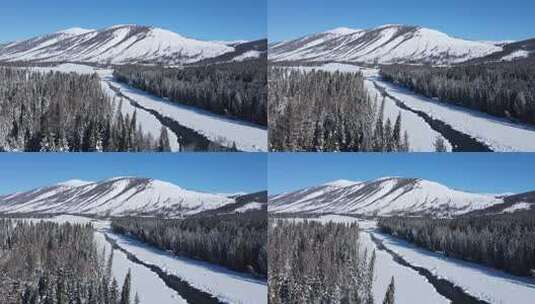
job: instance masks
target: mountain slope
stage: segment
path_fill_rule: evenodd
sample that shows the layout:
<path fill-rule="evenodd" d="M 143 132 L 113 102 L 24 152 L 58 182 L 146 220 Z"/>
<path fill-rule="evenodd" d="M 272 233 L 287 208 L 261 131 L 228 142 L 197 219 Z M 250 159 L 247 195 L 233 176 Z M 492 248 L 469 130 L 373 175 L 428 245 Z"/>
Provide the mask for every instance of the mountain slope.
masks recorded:
<path fill-rule="evenodd" d="M 374 216 L 379 215 L 421 215 L 448 216 L 464 214 L 472 211 L 486 208 L 504 202 L 504 198 L 492 195 L 471 193 L 451 189 L 443 185 L 422 179 L 389 177 L 371 181 L 361 182 L 339 181 L 271 197 L 269 204 L 269 213 L 328 213 L 353 214 Z"/>
<path fill-rule="evenodd" d="M 222 54 L 235 51 L 233 47 L 218 43 L 198 40 L 187 38 L 173 32 L 159 28 L 135 25 L 118 25 L 99 30 L 89 30 L 77 28 L 70 29 L 5 45 L 0 48 L 0 61 L 64 62 L 110 63 L 114 64 L 144 63 L 179 64 L 193 62 L 222 55 Z"/>
<path fill-rule="evenodd" d="M 399 25 L 386 25 L 372 29 L 364 30 L 341 28 L 271 45 L 269 51 L 269 59 L 275 61 L 336 61 L 362 63 L 421 63 L 444 64 L 455 63 L 485 56 L 497 52 L 502 51 L 502 47 L 488 43 L 467 40 L 451 37 L 441 32 L 423 27 Z"/>
<path fill-rule="evenodd" d="M 111 215 L 115 216 L 134 215 L 168 216 L 172 217 L 195 214 L 207 210 L 219 208 L 236 201 L 223 196 L 186 190 L 170 183 L 152 179 L 142 178 L 121 177 L 98 182 L 71 181 L 22 193 L 17 193 L 0 197 L 0 213 L 66 213 L 96 215 Z"/>
<path fill-rule="evenodd" d="M 242 61 L 260 59 L 267 60 L 267 39 L 262 39 L 256 41 L 233 43 L 228 45 L 234 48 L 234 51 L 223 54 L 219 56 L 202 60 L 198 62 L 193 63 L 194 65 L 201 64 L 207 64 L 222 63 L 232 61 Z"/>
<path fill-rule="evenodd" d="M 197 214 L 195 216 L 217 215 L 226 214 L 240 213 L 257 212 L 267 212 L 267 207 L 268 201 L 267 190 L 259 192 L 235 196 L 234 198 L 235 202 L 230 204 L 225 205 L 219 208 L 207 210 Z"/>
<path fill-rule="evenodd" d="M 527 192 L 518 194 L 503 196 L 503 202 L 489 207 L 484 209 L 472 211 L 467 215 L 489 215 L 503 213 L 513 213 L 517 212 L 530 211 L 535 212 L 535 191 L 530 191 L 532 192 Z"/>
<path fill-rule="evenodd" d="M 502 51 L 496 52 L 486 56 L 472 60 L 468 63 L 478 62 L 499 61 L 509 61 L 528 58 L 535 58 L 535 39 L 529 39 L 527 40 L 519 41 L 505 44 L 501 45 L 503 49 Z"/>

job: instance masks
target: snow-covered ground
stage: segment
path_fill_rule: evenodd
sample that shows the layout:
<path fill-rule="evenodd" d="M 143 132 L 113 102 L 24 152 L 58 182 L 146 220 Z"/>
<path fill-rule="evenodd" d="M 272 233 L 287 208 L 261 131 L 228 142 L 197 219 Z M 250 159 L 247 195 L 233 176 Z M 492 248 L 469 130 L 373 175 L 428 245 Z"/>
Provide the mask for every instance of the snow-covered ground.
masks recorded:
<path fill-rule="evenodd" d="M 117 245 L 145 263 L 156 266 L 168 273 L 174 275 L 187 282 L 193 287 L 217 297 L 221 301 L 226 303 L 247 304 L 260 304 L 267 303 L 267 282 L 256 279 L 249 275 L 232 271 L 220 266 L 185 258 L 177 257 L 165 251 L 156 249 L 136 240 L 111 232 L 109 221 L 99 220 L 76 216 L 64 215 L 46 219 L 47 220 L 62 223 L 68 222 L 75 223 L 92 223 L 96 230 L 95 236 L 97 243 L 110 252 L 111 246 L 105 239 L 105 235 L 116 241 Z M 177 292 L 167 287 L 163 281 L 153 272 L 144 266 L 134 263 L 127 259 L 125 254 L 118 250 L 114 250 L 113 273 L 121 284 L 129 268 L 132 272 L 132 282 L 133 298 L 138 291 L 142 304 L 149 303 L 187 303 Z M 35 222 L 41 219 L 34 219 Z"/>
<path fill-rule="evenodd" d="M 406 242 L 384 234 L 374 233 L 376 237 L 383 241 L 384 245 L 401 256 L 411 264 L 416 266 L 420 266 L 432 271 L 434 275 L 444 278 L 458 286 L 462 287 L 465 292 L 490 303 L 512 304 L 521 303 L 530 303 L 535 297 L 535 279 L 527 279 L 511 275 L 504 272 L 480 265 L 446 257 L 417 247 Z"/>
<path fill-rule="evenodd" d="M 411 152 L 426 152 L 435 151 L 434 143 L 437 138 L 442 138 L 446 145 L 448 152 L 452 149 L 451 144 L 439 133 L 435 131 L 427 124 L 423 118 L 412 112 L 401 108 L 392 99 L 387 97 L 385 100 L 384 119 L 389 119 L 394 123 L 398 115 L 401 114 L 402 122 L 402 133 L 407 132 L 409 136 L 409 147 Z M 331 72 L 337 71 L 347 73 L 352 73 L 361 72 L 366 77 L 365 84 L 372 99 L 377 101 L 377 108 L 379 108 L 382 102 L 382 97 L 380 93 L 375 87 L 373 83 L 369 78 L 372 77 L 379 72 L 375 69 L 362 68 L 354 65 L 335 63 L 331 63 L 316 67 L 299 67 L 303 70 L 308 71 L 315 69 Z"/>
<path fill-rule="evenodd" d="M 499 118 L 477 111 L 441 102 L 415 94 L 407 89 L 400 87 L 382 80 L 375 75 L 374 79 L 380 86 L 386 89 L 389 94 L 401 100 L 409 107 L 413 109 L 425 112 L 429 116 L 442 121 L 459 131 L 468 135 L 490 146 L 493 151 L 502 152 L 535 151 L 535 127 L 510 122 L 506 119 Z"/>
<path fill-rule="evenodd" d="M 91 66 L 87 65 L 76 64 L 68 63 L 64 63 L 66 64 L 61 64 L 56 66 L 42 67 L 32 67 L 29 69 L 33 71 L 46 72 L 50 72 L 50 71 L 66 73 L 88 74 L 92 74 L 95 73 L 95 68 Z"/>
<path fill-rule="evenodd" d="M 371 235 L 381 240 L 386 247 L 395 252 L 412 265 L 425 268 L 438 277 L 446 280 L 461 288 L 467 293 L 482 300 L 492 303 L 506 304 L 511 303 L 530 303 L 531 299 L 535 299 L 535 279 L 528 279 L 511 275 L 495 269 L 451 258 L 419 248 L 405 241 L 377 232 L 376 221 L 359 219 L 351 217 L 335 215 L 329 215 L 316 218 L 308 219 L 325 223 L 330 222 L 346 223 L 357 222 L 362 230 L 360 237 L 362 244 L 368 248 L 376 248 L 375 244 L 371 239 Z M 376 250 L 376 270 L 377 278 L 374 284 L 374 291 L 376 303 L 381 303 L 384 297 L 384 293 L 391 277 L 394 276 L 396 287 L 396 303 L 448 303 L 449 301 L 438 293 L 425 277 L 408 267 L 403 266 L 394 261 L 391 255 L 384 251 Z"/>
<path fill-rule="evenodd" d="M 142 106 L 149 109 L 154 110 L 167 117 L 171 118 L 180 124 L 193 130 L 205 136 L 212 141 L 228 147 L 232 147 L 234 142 L 239 150 L 250 152 L 254 152 L 267 151 L 267 129 L 256 125 L 226 118 L 200 109 L 171 102 L 118 82 L 114 79 L 111 70 L 98 70 L 100 77 L 120 90 L 122 94 L 134 100 Z"/>
<path fill-rule="evenodd" d="M 257 202 L 250 202 L 252 203 L 248 203 L 241 207 L 236 209 L 235 212 L 242 213 L 249 211 L 256 210 L 261 210 L 264 206 L 265 204 Z"/>
<path fill-rule="evenodd" d="M 143 132 L 146 134 L 151 134 L 152 137 L 156 139 L 160 137 L 162 127 L 166 129 L 168 134 L 171 151 L 175 152 L 180 150 L 180 145 L 177 136 L 173 131 L 166 127 L 162 125 L 160 121 L 156 117 L 150 113 L 142 109 L 137 108 L 131 104 L 129 100 L 123 99 L 121 109 L 122 114 L 126 116 L 128 114 L 131 118 L 135 111 L 137 121 L 142 127 Z M 115 98 L 116 102 L 119 102 L 120 98 L 117 98 L 117 94 L 112 90 L 107 82 L 101 81 L 103 89 L 106 94 L 112 98 Z"/>
<path fill-rule="evenodd" d="M 114 250 L 113 255 L 112 273 L 118 282 L 120 289 L 127 273 L 130 269 L 132 277 L 131 286 L 132 291 L 131 298 L 131 303 L 134 303 L 135 294 L 137 293 L 141 303 L 139 304 L 149 304 L 153 303 L 172 304 L 187 303 L 176 291 L 166 286 L 164 282 L 153 272 L 144 266 L 134 263 L 127 258 L 126 254 L 118 250 Z M 106 240 L 103 232 L 99 231 L 95 233 L 95 239 L 98 245 L 102 248 L 106 248 L 106 253 L 109 254 L 112 249 L 111 245 Z"/>
<path fill-rule="evenodd" d="M 117 241 L 118 245 L 134 255 L 139 259 L 149 264 L 155 265 L 169 273 L 174 275 L 189 283 L 194 287 L 213 295 L 223 302 L 231 303 L 250 304 L 259 303 L 257 304 L 267 303 L 267 283 L 247 275 L 235 272 L 219 266 L 186 258 L 178 257 L 172 255 L 164 251 L 152 248 L 134 239 L 111 233 L 107 233 L 109 237 Z"/>

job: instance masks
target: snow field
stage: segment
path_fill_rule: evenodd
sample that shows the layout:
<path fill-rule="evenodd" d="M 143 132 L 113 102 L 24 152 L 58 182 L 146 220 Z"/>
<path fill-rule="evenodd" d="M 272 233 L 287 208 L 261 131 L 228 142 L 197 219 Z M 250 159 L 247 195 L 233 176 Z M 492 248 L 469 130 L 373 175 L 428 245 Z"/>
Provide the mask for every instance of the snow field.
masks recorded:
<path fill-rule="evenodd" d="M 373 233 L 377 238 L 381 239 L 386 247 L 394 251 L 406 260 L 413 265 L 423 267 L 429 270 L 435 275 L 445 279 L 464 289 L 468 293 L 478 298 L 491 303 L 511 304 L 526 303 L 530 303 L 530 299 L 535 299 L 535 280 L 518 277 L 508 274 L 504 272 L 480 265 L 446 257 L 417 247 L 406 242 L 389 236 L 378 233 Z"/>
<path fill-rule="evenodd" d="M 166 128 L 168 134 L 170 146 L 172 152 L 176 152 L 180 151 L 180 144 L 178 143 L 178 139 L 175 133 L 167 127 L 163 126 L 159 120 L 155 116 L 148 112 L 142 109 L 137 108 L 131 104 L 129 100 L 123 98 L 122 103 L 121 111 L 124 116 L 128 114 L 131 118 L 135 111 L 137 123 L 141 125 L 144 133 L 150 134 L 153 138 L 158 139 L 160 136 L 162 127 Z M 118 105 L 120 98 L 116 98 L 117 94 L 112 90 L 107 82 L 101 80 L 103 89 L 108 96 L 115 99 Z"/>
<path fill-rule="evenodd" d="M 438 119 L 446 123 L 455 129 L 469 135 L 474 138 L 489 145 L 495 152 L 508 152 L 535 151 L 535 127 L 519 124 L 509 122 L 505 119 L 499 118 L 480 112 L 441 102 L 415 94 L 406 89 L 397 86 L 377 78 L 376 81 L 380 86 L 386 89 L 389 94 L 401 100 L 408 106 L 413 109 L 423 111 L 433 118 Z"/>
<path fill-rule="evenodd" d="M 134 303 L 134 298 L 137 292 L 139 297 L 141 304 L 150 304 L 154 303 L 163 304 L 178 304 L 187 303 L 184 299 L 180 297 L 176 291 L 166 286 L 164 282 L 154 272 L 143 266 L 128 260 L 127 255 L 119 250 L 114 250 L 113 255 L 113 259 L 112 272 L 118 283 L 120 289 L 129 270 L 131 271 L 132 278 L 131 285 L 132 290 L 131 299 L 131 303 Z M 106 240 L 103 232 L 97 231 L 95 234 L 95 240 L 100 247 L 106 249 L 107 258 L 112 249 L 111 245 Z"/>
<path fill-rule="evenodd" d="M 139 259 L 147 263 L 155 265 L 170 274 L 175 275 L 183 280 L 188 282 L 192 286 L 213 295 L 223 302 L 242 304 L 260 304 L 267 303 L 267 282 L 256 279 L 248 275 L 235 272 L 219 266 L 186 258 L 178 257 L 172 255 L 162 250 L 152 248 L 138 241 L 122 236 L 111 233 L 107 233 L 109 237 L 117 241 L 118 245 L 134 255 Z"/>

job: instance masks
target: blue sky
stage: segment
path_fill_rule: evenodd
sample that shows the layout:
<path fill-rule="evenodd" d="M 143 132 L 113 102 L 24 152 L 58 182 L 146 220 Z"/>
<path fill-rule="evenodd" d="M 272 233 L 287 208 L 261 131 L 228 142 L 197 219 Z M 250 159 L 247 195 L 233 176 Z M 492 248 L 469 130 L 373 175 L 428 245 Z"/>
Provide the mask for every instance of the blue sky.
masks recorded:
<path fill-rule="evenodd" d="M 209 192 L 250 192 L 266 190 L 266 155 L 262 153 L 187 153 L 169 154 L 147 153 L 94 154 L 90 153 L 81 154 L 27 153 L 2 153 L 0 157 L 0 194 L 4 194 L 28 190 L 72 179 L 79 179 L 89 181 L 96 181 L 119 176 L 131 176 L 155 178 L 174 183 L 184 188 Z"/>
<path fill-rule="evenodd" d="M 363 181 L 388 176 L 417 177 L 439 182 L 453 188 L 473 192 L 495 193 L 518 192 L 531 191 L 535 190 L 535 153 L 454 153 L 446 154 L 434 153 L 384 154 L 374 153 L 362 154 L 347 153 L 343 154 L 325 153 L 285 153 L 277 154 L 271 153 L 269 157 L 268 176 L 268 188 L 271 194 L 297 190 L 302 188 L 340 179 L 346 179 L 356 181 Z"/>
<path fill-rule="evenodd" d="M 436 29 L 458 37 L 476 40 L 505 40 L 510 39 L 517 40 L 535 37 L 535 0 L 450 0 L 444 1 L 432 0 L 295 0 L 268 0 L 268 36 L 271 41 L 279 41 L 299 37 L 309 33 L 319 32 L 342 26 L 356 28 L 370 28 L 385 24 L 400 24 L 419 25 Z"/>
<path fill-rule="evenodd" d="M 151 25 L 161 27 L 198 39 L 214 40 L 257 39 L 266 37 L 266 0 L 194 0 L 93 0 L 89 1 L 69 0 L 26 0 L 22 1 L 1 1 L 0 8 L 0 41 L 11 41 L 18 40 L 73 27 L 96 28 L 102 28 L 117 24 L 132 24 Z"/>

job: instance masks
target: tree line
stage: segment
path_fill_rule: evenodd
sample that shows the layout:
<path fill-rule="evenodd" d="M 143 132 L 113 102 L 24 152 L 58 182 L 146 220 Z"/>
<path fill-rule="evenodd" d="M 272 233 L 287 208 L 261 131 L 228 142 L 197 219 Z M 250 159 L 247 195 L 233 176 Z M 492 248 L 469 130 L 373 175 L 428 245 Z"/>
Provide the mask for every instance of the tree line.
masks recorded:
<path fill-rule="evenodd" d="M 0 219 L 0 302 L 7 304 L 122 304 L 139 303 L 139 298 L 136 294 L 135 300 L 131 302 L 131 273 L 128 272 L 121 289 L 112 274 L 113 252 L 107 257 L 106 252 L 100 252 L 94 240 L 93 227 L 89 225 L 60 224 L 48 222 L 32 223 L 24 220 L 20 221 L 7 219 Z"/>
<path fill-rule="evenodd" d="M 406 240 L 429 250 L 442 253 L 447 256 L 458 258 L 503 270 L 516 275 L 523 276 L 535 275 L 535 218 L 531 212 L 525 213 L 505 214 L 482 216 L 470 216 L 451 219 L 443 219 L 404 217 L 381 218 L 378 222 L 379 228 L 383 232 Z"/>
<path fill-rule="evenodd" d="M 441 101 L 465 107 L 500 117 L 505 117 L 517 121 L 530 124 L 535 124 L 535 68 L 535 60 L 524 60 L 520 61 L 474 64 L 446 67 L 396 65 L 382 66 L 380 74 L 385 80 L 405 86 L 410 90 L 430 98 L 437 98 Z"/>
<path fill-rule="evenodd" d="M 183 256 L 221 265 L 237 271 L 251 273 L 265 278 L 267 271 L 267 220 L 265 212 L 249 212 L 245 214 L 232 214 L 181 219 L 141 218 L 114 218 L 111 225 L 114 232 L 122 234 L 127 234 L 158 248 L 171 251 L 178 256 Z"/>
<path fill-rule="evenodd" d="M 384 119 L 384 104 L 370 98 L 365 86 L 363 76 L 359 73 L 334 73 L 314 70 L 310 71 L 302 71 L 295 69 L 271 67 L 269 73 L 268 111 L 269 115 L 269 143 L 271 151 L 382 151 L 386 152 L 409 151 L 408 137 L 407 133 L 401 134 L 401 114 L 393 122 L 390 118 Z"/>
<path fill-rule="evenodd" d="M 267 126 L 266 106 L 267 96 L 266 61 L 261 59 L 248 61 L 176 68 L 132 66 L 119 66 L 115 68 L 114 75 L 116 79 L 142 90 L 161 97 L 166 98 L 176 103 L 193 106 L 219 114 Z"/>
<path fill-rule="evenodd" d="M 344 303 L 348 304 L 361 303 L 369 304 L 374 302 L 372 289 L 375 275 L 375 251 L 371 252 L 361 247 L 359 236 L 359 229 L 356 223 L 349 224 L 331 223 L 325 224 L 309 221 L 295 222 L 291 220 L 274 220 L 270 223 L 268 231 L 269 266 L 269 285 L 268 296 L 269 302 L 273 304 L 312 303 L 333 304 Z M 388 289 L 384 303 L 394 303 L 394 285 L 393 281 Z"/>
<path fill-rule="evenodd" d="M 170 151 L 167 135 L 167 129 L 163 129 L 161 139 L 152 138 L 150 134 L 146 135 L 137 121 L 136 114 L 124 116 L 121 112 L 121 104 L 111 100 L 103 91 L 98 75 L 80 75 L 73 73 L 43 73 L 14 68 L 0 68 L 0 151 L 61 152 Z"/>

